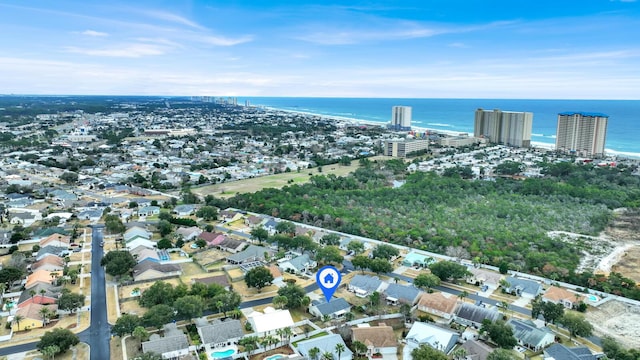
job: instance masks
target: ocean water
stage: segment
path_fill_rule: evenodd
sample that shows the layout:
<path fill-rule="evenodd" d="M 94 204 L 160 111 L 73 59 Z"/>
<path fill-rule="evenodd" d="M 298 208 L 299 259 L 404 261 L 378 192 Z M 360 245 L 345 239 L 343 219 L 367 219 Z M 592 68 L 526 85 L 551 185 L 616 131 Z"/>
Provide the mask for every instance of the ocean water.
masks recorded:
<path fill-rule="evenodd" d="M 640 101 L 636 100 L 538 100 L 516 99 L 426 99 L 372 98 L 309 98 L 265 97 L 238 98 L 238 103 L 244 103 L 246 99 L 252 105 L 331 116 L 385 123 L 390 122 L 392 106 L 401 105 L 412 107 L 412 126 L 417 127 L 473 134 L 474 113 L 476 109 L 499 109 L 505 111 L 525 111 L 533 113 L 532 142 L 555 145 L 555 138 L 558 113 L 568 111 L 599 112 L 609 115 L 606 144 L 607 154 L 640 158 Z"/>

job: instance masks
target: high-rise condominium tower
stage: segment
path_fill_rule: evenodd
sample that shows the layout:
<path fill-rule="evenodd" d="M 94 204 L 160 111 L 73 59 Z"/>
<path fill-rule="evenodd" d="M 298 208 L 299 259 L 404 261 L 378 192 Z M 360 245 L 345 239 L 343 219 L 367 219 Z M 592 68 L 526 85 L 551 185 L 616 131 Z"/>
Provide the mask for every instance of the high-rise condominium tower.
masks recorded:
<path fill-rule="evenodd" d="M 392 106 L 392 115 L 391 122 L 389 127 L 396 130 L 411 130 L 412 107 L 408 106 Z"/>
<path fill-rule="evenodd" d="M 487 138 L 492 142 L 518 147 L 530 147 L 531 140 L 533 113 L 529 112 L 522 112 L 502 111 L 498 109 L 490 110 L 477 109 L 475 113 L 474 132 L 474 137 L 482 137 Z"/>
<path fill-rule="evenodd" d="M 556 138 L 556 150 L 574 154 L 581 156 L 600 156 L 604 155 L 608 119 L 608 115 L 600 113 L 573 112 L 558 113 L 558 118 Z"/>

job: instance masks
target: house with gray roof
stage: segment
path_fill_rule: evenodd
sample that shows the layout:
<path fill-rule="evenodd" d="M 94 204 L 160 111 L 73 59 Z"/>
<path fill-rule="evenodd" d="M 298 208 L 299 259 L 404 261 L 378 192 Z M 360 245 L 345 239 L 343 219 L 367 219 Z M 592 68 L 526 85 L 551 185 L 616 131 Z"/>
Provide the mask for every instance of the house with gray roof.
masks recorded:
<path fill-rule="evenodd" d="M 410 360 L 414 359 L 411 355 L 412 350 L 419 347 L 424 344 L 447 354 L 454 348 L 460 336 L 457 332 L 437 326 L 433 324 L 419 322 L 414 322 L 405 338 L 406 344 L 403 350 L 403 360 Z"/>
<path fill-rule="evenodd" d="M 49 255 L 54 255 L 60 257 L 62 257 L 67 256 L 70 252 L 68 248 L 66 247 L 60 247 L 49 245 L 50 246 L 46 246 L 39 249 L 36 256 L 36 261 L 38 261 Z"/>
<path fill-rule="evenodd" d="M 249 262 L 260 261 L 265 261 L 265 253 L 268 254 L 268 257 L 273 257 L 274 251 L 268 248 L 255 245 L 249 245 L 247 248 L 240 252 L 231 255 L 227 257 L 227 262 L 234 264 L 241 264 Z"/>
<path fill-rule="evenodd" d="M 99 221 L 102 216 L 104 210 L 100 209 L 88 209 L 86 210 L 81 211 L 77 214 L 77 218 L 81 220 L 88 220 L 95 223 L 95 222 Z"/>
<path fill-rule="evenodd" d="M 555 336 L 552 331 L 545 327 L 538 328 L 531 320 L 521 320 L 513 318 L 506 323 L 513 328 L 514 337 L 518 340 L 518 344 L 537 352 L 555 341 Z"/>
<path fill-rule="evenodd" d="M 157 334 L 152 334 L 148 341 L 142 343 L 142 347 L 143 353 L 154 353 L 162 356 L 163 359 L 175 359 L 189 354 L 189 343 L 186 335 L 179 329 L 177 327 L 175 323 L 170 323 L 163 326 L 164 337 Z"/>
<path fill-rule="evenodd" d="M 317 300 L 312 301 L 309 307 L 309 313 L 320 318 L 324 317 L 325 315 L 331 318 L 342 318 L 345 314 L 351 310 L 351 305 L 345 299 L 333 297 L 328 303 L 324 298 Z"/>
<path fill-rule="evenodd" d="M 140 216 L 151 216 L 158 215 L 160 212 L 160 207 L 158 206 L 146 206 L 144 207 L 140 207 L 137 212 L 139 217 Z"/>
<path fill-rule="evenodd" d="M 278 266 L 283 272 L 291 272 L 297 274 L 301 274 L 316 268 L 318 263 L 310 258 L 309 254 L 303 254 L 289 260 L 286 260 L 279 263 Z"/>
<path fill-rule="evenodd" d="M 540 283 L 530 280 L 518 278 L 511 277 L 507 277 L 506 280 L 508 282 L 509 286 L 504 289 L 507 293 L 528 298 L 535 298 L 538 294 L 542 293 L 542 286 Z"/>
<path fill-rule="evenodd" d="M 403 285 L 392 283 L 384 290 L 385 297 L 388 304 L 397 305 L 403 303 L 413 305 L 417 302 L 422 294 L 422 291 L 415 287 L 410 285 Z"/>
<path fill-rule="evenodd" d="M 178 216 L 188 216 L 192 215 L 195 211 L 196 209 L 196 205 L 192 204 L 182 204 L 174 207 L 172 211 L 172 213 Z"/>
<path fill-rule="evenodd" d="M 333 354 L 332 359 L 339 360 L 351 360 L 353 357 L 353 352 L 348 348 L 339 334 L 330 334 L 324 336 L 301 341 L 294 345 L 300 354 L 310 359 L 309 351 L 314 348 L 318 348 L 320 350 L 320 354 L 324 354 L 326 352 Z M 336 350 L 336 344 L 342 344 L 345 349 L 339 356 Z"/>
<path fill-rule="evenodd" d="M 347 286 L 348 291 L 354 292 L 358 297 L 365 297 L 375 292 L 382 292 L 386 288 L 388 284 L 384 282 L 375 276 L 371 276 L 367 275 L 357 274 L 351 280 Z"/>
<path fill-rule="evenodd" d="M 243 328 L 241 322 L 238 320 L 228 320 L 224 321 L 216 320 L 210 323 L 205 317 L 195 319 L 195 323 L 199 335 L 202 341 L 202 344 L 209 345 L 213 348 L 228 346 L 240 339 L 244 334 Z"/>
<path fill-rule="evenodd" d="M 597 356 L 592 354 L 588 347 L 577 347 L 569 348 L 559 343 L 555 343 L 550 346 L 544 350 L 545 359 L 562 360 L 595 360 L 599 358 Z"/>
<path fill-rule="evenodd" d="M 454 320 L 455 322 L 466 326 L 472 326 L 476 328 L 480 328 L 482 324 L 483 320 L 495 321 L 501 318 L 502 315 L 494 308 L 488 308 L 464 302 L 456 309 Z"/>
<path fill-rule="evenodd" d="M 486 360 L 489 355 L 495 350 L 483 342 L 476 340 L 467 340 L 460 346 L 466 350 L 467 354 L 466 359 L 469 360 Z"/>
<path fill-rule="evenodd" d="M 149 280 L 161 279 L 166 278 L 179 276 L 182 272 L 180 266 L 175 264 L 161 264 L 147 259 L 142 261 L 133 267 L 133 275 L 134 281 Z"/>

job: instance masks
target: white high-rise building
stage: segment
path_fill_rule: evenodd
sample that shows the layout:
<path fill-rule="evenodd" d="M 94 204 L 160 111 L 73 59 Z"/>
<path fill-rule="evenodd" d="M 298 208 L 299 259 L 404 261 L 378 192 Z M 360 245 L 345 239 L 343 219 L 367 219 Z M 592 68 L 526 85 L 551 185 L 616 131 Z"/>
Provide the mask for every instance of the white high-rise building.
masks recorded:
<path fill-rule="evenodd" d="M 392 115 L 391 119 L 390 128 L 397 130 L 410 130 L 411 128 L 412 108 L 409 106 L 392 106 Z"/>
<path fill-rule="evenodd" d="M 556 150 L 564 152 L 571 153 L 581 156 L 604 156 L 606 136 L 608 121 L 608 115 L 600 113 L 572 112 L 565 112 L 558 114 L 558 118 L 556 138 Z"/>
<path fill-rule="evenodd" d="M 533 117 L 533 113 L 529 112 L 524 112 L 502 111 L 498 109 L 490 110 L 477 109 L 475 113 L 474 132 L 474 137 L 481 138 L 485 138 L 492 142 L 518 147 L 530 147 L 531 143 L 531 138 Z"/>

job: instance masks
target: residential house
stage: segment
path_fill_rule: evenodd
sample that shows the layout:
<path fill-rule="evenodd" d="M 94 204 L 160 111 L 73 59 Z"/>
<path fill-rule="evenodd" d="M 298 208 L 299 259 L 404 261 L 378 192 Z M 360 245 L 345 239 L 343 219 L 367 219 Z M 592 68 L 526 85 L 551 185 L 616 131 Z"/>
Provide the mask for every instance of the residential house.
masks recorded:
<path fill-rule="evenodd" d="M 138 216 L 145 217 L 154 216 L 159 215 L 160 211 L 160 207 L 158 206 L 145 206 L 143 207 L 139 207 L 137 211 L 138 215 Z"/>
<path fill-rule="evenodd" d="M 558 304 L 561 304 L 567 308 L 571 309 L 578 306 L 580 303 L 585 301 L 585 296 L 581 294 L 576 292 L 572 292 L 561 287 L 551 286 L 546 290 L 542 296 L 542 300 L 545 302 L 550 302 Z"/>
<path fill-rule="evenodd" d="M 152 239 L 152 233 L 148 231 L 144 228 L 139 226 L 133 226 L 125 231 L 123 235 L 124 242 L 128 242 L 132 239 L 137 236 L 148 239 Z"/>
<path fill-rule="evenodd" d="M 36 255 L 36 261 L 38 261 L 42 259 L 47 256 L 54 255 L 60 257 L 64 257 L 70 254 L 70 251 L 68 247 L 46 246 L 39 249 Z"/>
<path fill-rule="evenodd" d="M 62 276 L 62 272 L 56 271 L 37 270 L 32 273 L 28 275 L 25 285 L 25 289 L 29 290 L 33 288 L 39 284 L 44 284 L 51 285 L 57 277 Z"/>
<path fill-rule="evenodd" d="M 328 316 L 330 318 L 342 318 L 345 314 L 351 310 L 351 305 L 345 299 L 333 297 L 328 303 L 324 298 L 317 300 L 313 300 L 309 306 L 309 313 L 319 318 L 323 318 L 324 316 Z"/>
<path fill-rule="evenodd" d="M 56 303 L 61 291 L 61 287 L 55 286 L 49 283 L 39 283 L 27 290 L 24 290 L 21 294 L 18 301 L 18 308 L 23 307 L 32 303 L 43 305 L 54 304 Z"/>
<path fill-rule="evenodd" d="M 285 260 L 278 263 L 278 265 L 283 272 L 288 272 L 298 274 L 302 274 L 307 272 L 317 267 L 317 262 L 311 258 L 309 254 L 304 254 L 288 260 Z"/>
<path fill-rule="evenodd" d="M 93 223 L 94 223 L 98 222 L 101 218 L 103 214 L 103 210 L 101 209 L 88 209 L 80 211 L 77 215 L 78 220 L 87 220 Z"/>
<path fill-rule="evenodd" d="M 249 226 L 252 229 L 260 227 L 265 220 L 265 219 L 259 216 L 251 215 L 249 215 L 244 219 L 245 225 Z"/>
<path fill-rule="evenodd" d="M 225 237 L 225 239 L 217 245 L 218 248 L 224 251 L 230 252 L 232 253 L 236 253 L 242 250 L 247 245 L 244 241 L 227 237 Z"/>
<path fill-rule="evenodd" d="M 323 336 L 314 338 L 298 342 L 295 346 L 299 353 L 309 359 L 312 359 L 309 353 L 311 349 L 316 348 L 319 350 L 319 358 L 322 358 L 324 353 L 329 353 L 333 355 L 331 359 L 338 360 L 351 360 L 353 357 L 353 352 L 348 348 L 339 334 L 330 334 Z M 337 344 L 343 345 L 345 350 L 338 356 L 336 349 Z"/>
<path fill-rule="evenodd" d="M 269 234 L 270 235 L 274 235 L 276 232 L 276 228 L 278 224 L 279 223 L 275 220 L 276 219 L 270 218 L 266 221 L 265 221 L 263 225 L 264 229 L 266 229 Z"/>
<path fill-rule="evenodd" d="M 483 342 L 476 340 L 467 340 L 460 346 L 465 350 L 467 354 L 466 359 L 469 360 L 486 360 L 489 355 L 495 350 Z"/>
<path fill-rule="evenodd" d="M 143 246 L 139 246 L 129 251 L 136 260 L 139 263 L 147 260 L 159 263 L 160 261 L 160 257 L 156 249 Z"/>
<path fill-rule="evenodd" d="M 129 250 L 135 249 L 139 247 L 154 248 L 157 246 L 157 243 L 153 241 L 148 238 L 141 236 L 136 236 L 132 238 L 131 238 L 127 241 L 125 247 Z"/>
<path fill-rule="evenodd" d="M 531 320 L 521 320 L 512 318 L 506 322 L 513 328 L 514 337 L 518 340 L 518 344 L 524 347 L 526 347 L 536 352 L 541 350 L 545 347 L 555 342 L 555 335 L 552 331 L 545 327 L 538 328 Z"/>
<path fill-rule="evenodd" d="M 266 257 L 271 258 L 275 252 L 273 250 L 268 248 L 255 245 L 249 245 L 247 248 L 240 252 L 231 255 L 227 257 L 227 262 L 234 264 L 240 264 L 257 261 L 265 261 Z"/>
<path fill-rule="evenodd" d="M 277 310 L 272 307 L 266 307 L 263 312 L 255 311 L 247 315 L 247 320 L 251 325 L 254 332 L 263 335 L 270 334 L 276 330 L 288 327 L 292 327 L 294 323 L 289 310 Z"/>
<path fill-rule="evenodd" d="M 209 323 L 205 317 L 195 319 L 195 324 L 202 343 L 202 344 L 211 346 L 213 348 L 228 346 L 238 341 L 244 334 L 242 323 L 238 320 L 225 320 L 227 321 L 214 320 L 213 322 Z"/>
<path fill-rule="evenodd" d="M 406 255 L 402 262 L 402 266 L 425 268 L 435 261 L 432 257 L 412 251 Z"/>
<path fill-rule="evenodd" d="M 485 269 L 473 267 L 469 267 L 468 270 L 472 275 L 466 278 L 467 283 L 468 283 L 480 286 L 485 285 L 493 289 L 497 289 L 504 275 Z"/>
<path fill-rule="evenodd" d="M 385 282 L 384 282 L 375 276 L 364 275 L 360 274 L 356 274 L 351 280 L 347 286 L 348 290 L 355 293 L 359 297 L 366 297 L 371 294 L 375 292 L 382 292 L 389 285 Z"/>
<path fill-rule="evenodd" d="M 595 360 L 599 358 L 597 356 L 592 354 L 589 348 L 583 346 L 570 348 L 562 344 L 558 343 L 555 343 L 548 347 L 544 351 L 544 360 Z"/>
<path fill-rule="evenodd" d="M 53 314 L 57 313 L 58 305 L 56 304 L 43 305 L 35 303 L 30 303 L 22 307 L 19 307 L 16 311 L 15 316 L 19 316 L 23 319 L 18 323 L 14 321 L 12 325 L 12 330 L 15 331 L 39 328 L 43 327 L 46 325 L 40 311 L 43 307 L 47 307 Z"/>
<path fill-rule="evenodd" d="M 141 262 L 134 266 L 133 271 L 133 275 L 134 281 L 149 280 L 160 279 L 179 276 L 181 273 L 181 266 L 174 264 L 160 264 L 153 261 L 146 260 Z"/>
<path fill-rule="evenodd" d="M 55 255 L 48 254 L 39 260 L 32 264 L 30 266 L 31 271 L 41 270 L 50 271 L 55 271 L 62 272 L 64 268 L 64 260 L 61 258 Z"/>
<path fill-rule="evenodd" d="M 542 288 L 541 284 L 535 281 L 524 279 L 511 277 L 507 277 L 506 280 L 509 286 L 504 289 L 507 293 L 532 299 L 542 292 Z"/>
<path fill-rule="evenodd" d="M 41 248 L 44 247 L 48 246 L 65 247 L 69 247 L 70 243 L 70 236 L 62 235 L 64 234 L 54 233 L 45 238 L 44 238 L 39 241 L 39 245 Z"/>
<path fill-rule="evenodd" d="M 454 318 L 454 322 L 467 326 L 472 326 L 476 328 L 480 328 L 482 324 L 483 320 L 495 321 L 501 318 L 502 315 L 494 308 L 488 308 L 464 302 L 457 307 Z"/>
<path fill-rule="evenodd" d="M 204 240 L 207 244 L 207 246 L 215 246 L 219 245 L 222 241 L 226 239 L 226 235 L 223 233 L 219 232 L 213 233 L 215 232 L 208 232 L 204 231 L 204 232 L 199 233 L 198 238 Z"/>
<path fill-rule="evenodd" d="M 451 320 L 454 315 L 455 310 L 458 304 L 458 300 L 456 296 L 448 293 L 438 292 L 434 292 L 432 293 L 424 293 L 418 302 L 417 309 L 421 311 L 444 319 L 448 321 Z"/>
<path fill-rule="evenodd" d="M 384 290 L 385 298 L 388 304 L 397 305 L 402 303 L 411 305 L 412 307 L 418 300 L 423 292 L 417 288 L 411 285 L 403 285 L 392 283 Z"/>
<path fill-rule="evenodd" d="M 313 229 L 303 226 L 296 226 L 295 229 L 295 236 L 308 236 L 312 237 L 315 231 Z"/>
<path fill-rule="evenodd" d="M 28 227 L 32 225 L 37 221 L 41 219 L 41 217 L 39 218 L 34 214 L 30 212 L 10 212 L 8 216 L 11 224 L 16 225 L 21 225 L 24 227 Z"/>
<path fill-rule="evenodd" d="M 196 209 L 196 205 L 192 204 L 181 204 L 183 205 L 179 205 L 175 206 L 171 212 L 179 217 L 184 217 L 192 215 L 195 211 Z"/>
<path fill-rule="evenodd" d="M 363 343 L 367 346 L 367 351 L 366 356 L 371 360 L 375 355 L 377 359 L 390 360 L 397 360 L 398 341 L 395 335 L 392 327 L 382 324 L 378 326 L 370 326 L 367 324 L 360 324 L 363 326 L 352 328 L 352 337 L 353 341 L 359 341 Z"/>
<path fill-rule="evenodd" d="M 442 351 L 446 354 L 450 353 L 460 338 L 457 332 L 439 327 L 433 324 L 421 322 L 415 322 L 411 327 L 405 338 L 406 344 L 403 350 L 403 360 L 412 360 L 411 351 L 419 347 L 424 344 L 438 350 Z"/>
<path fill-rule="evenodd" d="M 228 279 L 226 275 L 222 274 L 223 275 L 217 275 L 200 278 L 195 278 L 190 281 L 193 283 L 201 283 L 206 285 L 215 284 L 219 285 L 225 288 L 225 290 L 229 290 L 230 288 L 230 284 Z"/>
<path fill-rule="evenodd" d="M 234 210 L 227 209 L 219 212 L 220 218 L 220 220 L 226 223 L 229 223 L 237 221 L 243 219 L 243 215 L 239 212 Z"/>
<path fill-rule="evenodd" d="M 272 264 L 267 267 L 272 275 L 273 279 L 272 284 L 279 286 L 280 285 L 284 286 L 283 280 L 284 280 L 283 274 L 280 270 L 276 265 Z"/>
<path fill-rule="evenodd" d="M 185 241 L 190 241 L 194 239 L 200 235 L 203 231 L 199 228 L 197 226 L 194 226 L 190 227 L 180 227 L 174 232 L 183 238 L 182 239 Z"/>
<path fill-rule="evenodd" d="M 163 329 L 164 335 L 163 337 L 157 334 L 152 334 L 148 341 L 142 343 L 142 347 L 143 353 L 154 353 L 160 355 L 164 359 L 177 359 L 188 354 L 189 354 L 189 342 L 187 336 L 179 329 L 177 327 L 175 323 L 168 323 L 170 324 L 165 324 Z"/>

